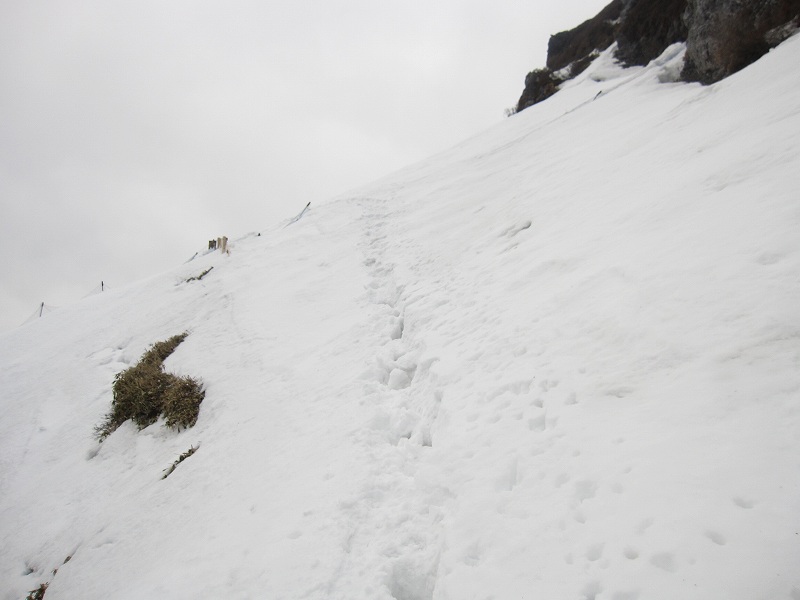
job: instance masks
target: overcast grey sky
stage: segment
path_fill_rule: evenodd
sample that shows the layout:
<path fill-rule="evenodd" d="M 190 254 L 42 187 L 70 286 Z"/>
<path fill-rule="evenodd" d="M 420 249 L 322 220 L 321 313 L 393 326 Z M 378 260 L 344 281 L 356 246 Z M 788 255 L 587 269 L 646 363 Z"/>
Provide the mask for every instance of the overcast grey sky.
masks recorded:
<path fill-rule="evenodd" d="M 544 64 L 549 34 L 572 27 L 599 12 L 607 0 L 529 0 L 402 2 L 351 0 L 309 1 L 189 0 L 0 0 L 0 281 L 0 332 L 21 324 L 42 301 L 58 307 L 81 299 L 103 280 L 114 288 L 179 264 L 219 234 L 233 238 L 269 226 L 298 212 L 307 202 L 322 201 L 441 150 L 502 120 L 504 109 L 516 104 L 526 72 Z"/>

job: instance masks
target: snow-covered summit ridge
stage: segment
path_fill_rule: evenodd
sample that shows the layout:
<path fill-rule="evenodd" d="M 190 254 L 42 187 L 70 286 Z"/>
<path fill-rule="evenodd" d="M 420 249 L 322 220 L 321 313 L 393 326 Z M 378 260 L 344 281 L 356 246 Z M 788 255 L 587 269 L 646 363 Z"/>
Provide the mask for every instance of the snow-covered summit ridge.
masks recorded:
<path fill-rule="evenodd" d="M 800 598 L 800 212 L 800 38 L 794 37 L 748 68 L 711 87 L 668 83 L 680 46 L 643 68 L 619 69 L 606 54 L 556 96 L 447 151 L 322 206 L 314 206 L 299 222 L 232 242 L 230 257 L 212 252 L 145 282 L 93 296 L 0 337 L 0 599 L 17 600 L 47 581 L 46 599 L 271 598 L 426 600 L 533 597 L 607 600 Z M 157 424 L 139 432 L 125 425 L 98 446 L 91 431 L 109 408 L 113 375 L 136 361 L 149 344 L 188 329 L 190 335 L 166 362 L 168 372 L 202 378 L 207 391 L 196 427 L 176 434 Z M 200 448 L 163 481 L 163 470 L 198 442 Z M 202 281 L 185 281 L 213 265 Z"/>

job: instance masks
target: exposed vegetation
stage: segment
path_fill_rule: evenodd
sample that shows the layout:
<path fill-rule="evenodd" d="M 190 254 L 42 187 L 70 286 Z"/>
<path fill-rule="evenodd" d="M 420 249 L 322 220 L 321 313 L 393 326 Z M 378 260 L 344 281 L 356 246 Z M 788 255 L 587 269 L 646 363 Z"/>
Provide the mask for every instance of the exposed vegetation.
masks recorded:
<path fill-rule="evenodd" d="M 172 354 L 175 350 L 188 336 L 188 331 L 160 342 L 157 342 L 143 354 L 139 364 L 147 364 L 161 367 L 164 360 Z"/>
<path fill-rule="evenodd" d="M 34 590 L 30 591 L 25 600 L 42 600 L 44 597 L 49 584 L 47 583 L 42 583 L 39 587 Z"/>
<path fill-rule="evenodd" d="M 30 591 L 24 600 L 41 600 L 44 598 L 46 590 L 47 590 L 51 582 L 43 582 L 35 589 Z M 24 575 L 31 575 L 35 570 L 32 566 L 28 566 Z M 55 577 L 60 569 L 56 568 L 52 570 L 52 576 Z M 72 556 L 70 554 L 62 563 L 65 564 L 71 560 Z"/>
<path fill-rule="evenodd" d="M 166 479 L 176 469 L 178 465 L 186 459 L 191 456 L 196 452 L 200 445 L 196 446 L 198 447 L 192 446 L 185 452 L 179 456 L 168 469 L 164 469 L 165 473 L 162 477 L 162 479 Z"/>
<path fill-rule="evenodd" d="M 187 282 L 198 281 L 203 279 L 213 268 L 213 266 L 212 266 L 207 269 L 203 271 L 198 275 L 196 276 L 190 277 L 185 281 Z"/>
<path fill-rule="evenodd" d="M 166 426 L 173 428 L 188 428 L 195 425 L 199 412 L 199 407 L 204 397 L 204 393 L 201 383 L 192 377 L 176 377 L 169 375 L 173 379 L 166 389 L 163 396 L 163 411 L 166 421 Z"/>
<path fill-rule="evenodd" d="M 171 428 L 192 427 L 196 422 L 200 406 L 205 394 L 200 381 L 190 377 L 180 377 L 164 372 L 163 362 L 189 334 L 183 333 L 155 344 L 145 352 L 137 364 L 117 374 L 114 381 L 112 407 L 102 423 L 94 429 L 97 437 L 101 442 L 127 420 L 131 420 L 141 429 L 155 423 L 163 413 L 166 420 L 166 425 Z"/>

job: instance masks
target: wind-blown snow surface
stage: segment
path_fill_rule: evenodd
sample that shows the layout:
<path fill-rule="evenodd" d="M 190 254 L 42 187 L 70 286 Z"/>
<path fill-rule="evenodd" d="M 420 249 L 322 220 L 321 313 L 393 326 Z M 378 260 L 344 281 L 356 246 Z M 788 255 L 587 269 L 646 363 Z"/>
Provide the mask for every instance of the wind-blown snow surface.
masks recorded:
<path fill-rule="evenodd" d="M 3 336 L 0 352 L 0 599 L 17 600 L 45 581 L 47 600 L 66 599 L 549 599 L 800 599 L 800 71 L 800 37 L 793 38 L 751 67 L 712 87 L 673 83 L 682 48 L 674 47 L 647 68 L 621 70 L 605 55 L 558 95 L 447 152 L 309 212 L 299 222 L 232 242 L 230 257 L 213 252 L 145 282 L 91 297 Z M 112 379 L 152 343 L 186 330 L 191 334 L 166 362 L 168 371 L 200 377 L 208 390 L 196 427 L 176 434 L 158 424 L 139 432 L 127 424 L 98 445 L 91 431 L 110 407 Z M 200 447 L 164 481 L 161 473 L 190 446 Z M 202 281 L 184 281 L 213 265 Z"/>

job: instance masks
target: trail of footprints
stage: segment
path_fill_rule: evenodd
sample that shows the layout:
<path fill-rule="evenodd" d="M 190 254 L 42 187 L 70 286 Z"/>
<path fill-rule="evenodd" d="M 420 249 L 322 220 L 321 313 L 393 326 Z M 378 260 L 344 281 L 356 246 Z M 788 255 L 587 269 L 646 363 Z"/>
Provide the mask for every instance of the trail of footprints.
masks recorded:
<path fill-rule="evenodd" d="M 386 338 L 375 357 L 375 380 L 383 389 L 398 393 L 379 394 L 382 402 L 390 414 L 388 421 L 384 423 L 390 438 L 396 442 L 405 438 L 429 447 L 432 443 L 430 431 L 443 394 L 429 383 L 416 385 L 414 390 L 410 390 L 413 383 L 425 377 L 432 361 L 419 362 L 420 344 L 408 339 L 406 328 L 404 287 L 397 282 L 394 273 L 394 264 L 386 258 L 388 246 L 386 228 L 386 215 L 381 211 L 384 202 L 376 200 L 366 200 L 367 209 L 363 217 L 365 236 L 362 248 L 365 255 L 364 264 L 368 271 L 370 278 L 367 289 L 369 301 L 380 308 L 378 328 Z"/>
<path fill-rule="evenodd" d="M 404 286 L 397 282 L 393 263 L 386 257 L 390 252 L 386 209 L 380 200 L 361 200 L 364 210 L 363 263 L 369 275 L 366 293 L 370 303 L 378 307 L 376 325 L 384 341 L 377 349 L 371 383 L 365 387 L 378 409 L 372 427 L 384 435 L 389 459 L 376 467 L 376 478 L 365 493 L 383 499 L 360 509 L 362 519 L 366 509 L 373 515 L 361 533 L 365 543 L 374 543 L 374 534 L 382 532 L 383 556 L 393 557 L 385 568 L 384 584 L 394 600 L 431 600 L 434 594 L 440 551 L 440 502 L 421 493 L 411 507 L 392 498 L 409 498 L 408 493 L 421 451 L 436 444 L 431 432 L 444 391 L 438 388 L 429 373 L 430 361 L 420 361 L 422 341 L 413 339 L 406 321 Z M 581 402 L 577 392 L 561 389 L 556 378 L 531 378 L 502 383 L 485 395 L 477 409 L 463 415 L 464 428 L 478 436 L 487 426 L 510 418 L 518 422 L 526 433 L 530 458 L 551 452 L 568 460 L 535 462 L 568 465 L 571 458 L 580 460 L 581 450 L 570 445 L 559 421 Z M 591 600 L 598 597 L 620 600 L 638 600 L 641 594 L 634 590 L 608 590 L 594 577 L 613 560 L 638 561 L 666 573 L 675 574 L 688 564 L 686 558 L 648 544 L 648 529 L 659 526 L 655 516 L 647 516 L 633 522 L 629 540 L 589 539 L 563 557 L 565 563 L 582 569 L 587 579 L 582 596 Z M 625 464 L 614 479 L 603 481 L 576 475 L 585 471 L 567 466 L 556 472 L 540 470 L 537 485 L 549 485 L 566 499 L 565 513 L 557 525 L 562 530 L 591 527 L 592 503 L 626 494 L 624 479 L 634 468 Z M 516 457 L 509 466 L 498 465 L 497 491 L 513 491 L 523 478 Z M 723 548 L 728 542 L 724 533 L 713 529 L 697 531 L 710 543 Z M 731 502 L 746 511 L 754 506 L 751 500 L 737 497 Z M 513 351 L 515 358 L 526 354 L 524 348 Z M 386 528 L 389 522 L 402 523 L 399 528 Z M 625 440 L 617 437 L 612 444 L 623 444 Z M 477 355 L 473 359 L 477 365 L 481 357 Z"/>
<path fill-rule="evenodd" d="M 414 476 L 425 454 L 433 444 L 431 430 L 442 395 L 431 381 L 429 361 L 420 361 L 422 342 L 413 339 L 406 324 L 404 289 L 396 280 L 394 265 L 387 257 L 390 241 L 387 237 L 386 207 L 383 201 L 369 199 L 356 200 L 362 207 L 363 238 L 360 244 L 368 277 L 366 288 L 367 301 L 373 306 L 374 331 L 378 332 L 373 366 L 365 373 L 364 396 L 374 413 L 370 426 L 361 437 L 372 463 L 372 475 L 350 509 L 354 529 L 348 541 L 346 565 L 340 578 L 345 583 L 355 573 L 360 580 L 369 572 L 375 583 L 360 591 L 367 597 L 382 598 L 388 596 L 397 600 L 429 600 L 433 597 L 441 545 L 440 502 L 430 496 L 430 491 L 418 488 Z"/>

